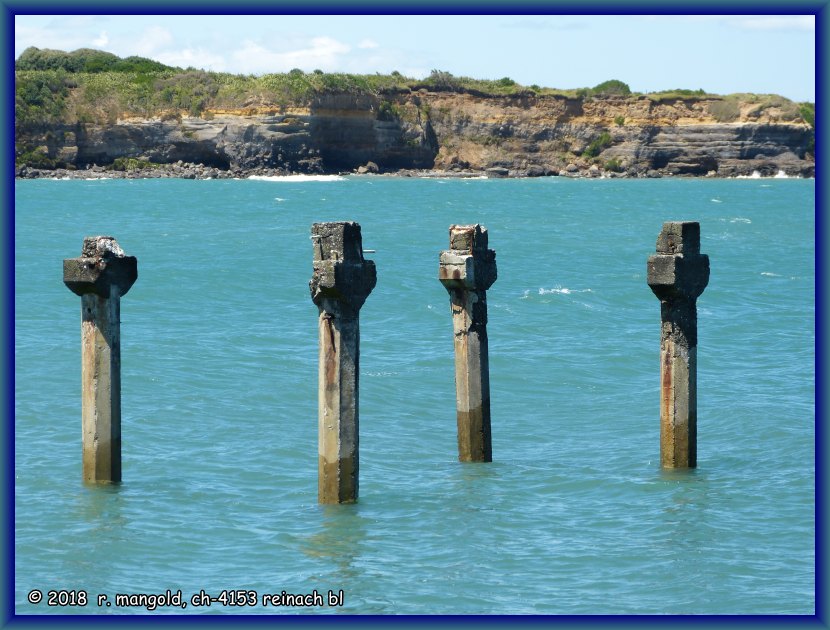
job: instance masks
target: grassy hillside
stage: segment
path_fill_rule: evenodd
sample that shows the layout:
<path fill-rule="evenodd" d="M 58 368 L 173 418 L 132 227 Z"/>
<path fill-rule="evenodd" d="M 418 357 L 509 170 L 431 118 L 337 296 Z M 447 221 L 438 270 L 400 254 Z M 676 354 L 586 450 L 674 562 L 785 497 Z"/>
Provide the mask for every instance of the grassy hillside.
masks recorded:
<path fill-rule="evenodd" d="M 373 95 L 416 92 L 422 89 L 437 92 L 470 93 L 485 96 L 518 96 L 563 97 L 582 100 L 603 97 L 647 97 L 657 103 L 688 99 L 709 99 L 721 102 L 712 109 L 716 118 L 725 122 L 736 119 L 749 102 L 759 114 L 771 106 L 781 109 L 794 119 L 802 119 L 813 125 L 813 104 L 798 104 L 776 95 L 713 95 L 700 90 L 679 89 L 647 94 L 633 93 L 623 81 L 608 80 L 592 88 L 564 89 L 520 85 L 508 77 L 496 80 L 482 80 L 456 76 L 436 69 L 426 79 L 417 80 L 398 73 L 359 75 L 355 74 L 293 71 L 259 76 L 222 73 L 172 67 L 141 57 L 122 58 L 106 52 L 86 48 L 70 52 L 29 48 L 15 61 L 15 128 L 43 128 L 59 123 L 113 123 L 121 116 L 206 116 L 212 110 L 236 110 L 254 107 L 288 107 L 307 106 L 318 94 L 343 93 Z"/>

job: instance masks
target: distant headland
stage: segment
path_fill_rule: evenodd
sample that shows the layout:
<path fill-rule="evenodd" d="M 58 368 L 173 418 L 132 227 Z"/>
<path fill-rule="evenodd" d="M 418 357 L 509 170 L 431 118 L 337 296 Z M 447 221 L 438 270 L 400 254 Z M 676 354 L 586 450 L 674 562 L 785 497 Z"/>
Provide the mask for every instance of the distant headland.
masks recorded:
<path fill-rule="evenodd" d="M 411 79 L 398 73 L 361 75 L 302 71 L 252 76 L 171 67 L 143 57 L 124 57 L 86 48 L 70 52 L 29 48 L 15 61 L 15 160 L 17 177 L 244 177 L 255 175 L 361 173 L 458 176 L 523 177 L 545 176 L 586 177 L 738 176 L 763 175 L 814 176 L 814 103 L 796 103 L 778 95 L 736 94 L 722 96 L 685 88 L 646 94 L 632 92 L 623 81 L 610 80 L 591 88 L 561 89 L 519 85 L 511 79 L 477 80 L 434 69 L 426 79 Z"/>

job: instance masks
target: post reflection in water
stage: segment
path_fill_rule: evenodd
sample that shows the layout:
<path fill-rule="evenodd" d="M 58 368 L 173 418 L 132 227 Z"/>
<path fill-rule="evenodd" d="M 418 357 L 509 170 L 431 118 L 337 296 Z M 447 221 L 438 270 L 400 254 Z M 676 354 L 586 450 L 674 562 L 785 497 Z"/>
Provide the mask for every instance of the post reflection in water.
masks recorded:
<path fill-rule="evenodd" d="M 320 589 L 327 589 L 337 593 L 346 585 L 363 583 L 364 566 L 361 564 L 368 525 L 367 519 L 360 514 L 360 507 L 357 503 L 346 505 L 320 505 L 321 529 L 304 539 L 300 547 L 305 554 L 326 564 L 328 572 L 320 576 Z M 354 606 L 359 595 L 353 590 L 348 590 L 344 595 L 344 611 L 355 610 Z M 328 594 L 321 591 L 325 598 Z"/>

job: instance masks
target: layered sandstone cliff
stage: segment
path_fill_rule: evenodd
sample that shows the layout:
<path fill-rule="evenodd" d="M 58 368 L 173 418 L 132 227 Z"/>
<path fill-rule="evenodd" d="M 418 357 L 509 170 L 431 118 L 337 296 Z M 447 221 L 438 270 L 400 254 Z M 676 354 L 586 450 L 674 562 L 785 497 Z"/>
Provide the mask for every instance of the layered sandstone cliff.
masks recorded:
<path fill-rule="evenodd" d="M 812 176 L 815 168 L 811 153 L 814 130 L 799 117 L 776 107 L 757 108 L 743 103 L 729 122 L 720 122 L 717 98 L 687 98 L 656 102 L 647 96 L 576 99 L 527 93 L 516 96 L 497 96 L 464 92 L 433 92 L 422 90 L 375 95 L 327 94 L 317 96 L 308 106 L 285 109 L 261 102 L 236 110 L 207 109 L 197 118 L 174 112 L 151 118 L 121 118 L 107 124 L 80 123 L 17 130 L 17 146 L 36 147 L 58 167 L 83 169 L 93 165 L 106 166 L 123 157 L 160 164 L 187 162 L 227 171 L 271 170 L 275 172 L 314 173 L 351 171 L 372 161 L 382 171 L 425 169 L 520 176 L 594 174 L 604 172 L 620 176 L 671 175 L 745 175 L 757 171 L 769 176 L 781 171 L 789 175 Z"/>

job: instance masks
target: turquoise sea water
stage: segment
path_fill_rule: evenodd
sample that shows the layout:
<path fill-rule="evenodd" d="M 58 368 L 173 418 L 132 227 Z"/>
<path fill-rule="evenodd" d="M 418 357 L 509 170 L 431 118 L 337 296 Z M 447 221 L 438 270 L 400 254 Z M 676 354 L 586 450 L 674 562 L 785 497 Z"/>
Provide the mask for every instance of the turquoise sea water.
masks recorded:
<path fill-rule="evenodd" d="M 358 613 L 363 614 L 812 614 L 815 609 L 815 301 L 814 182 L 809 180 L 435 180 L 352 177 L 331 181 L 19 181 L 15 183 L 15 593 L 17 614 L 148 614 L 145 607 L 115 607 L 115 594 L 182 592 L 185 603 L 203 590 L 214 597 L 231 588 L 256 592 L 258 605 L 162 608 L 152 614 Z M 379 280 L 361 312 L 360 499 L 356 506 L 317 505 L 317 310 L 308 297 L 313 221 L 358 220 Z M 139 265 L 139 279 L 122 303 L 124 483 L 114 487 L 86 487 L 80 480 L 80 300 L 62 284 L 62 259 L 79 256 L 84 235 L 112 234 Z M 690 472 L 662 472 L 659 467 L 659 303 L 645 283 L 646 264 L 664 220 L 700 220 L 702 252 L 711 256 L 711 281 L 698 302 L 699 468 Z M 447 248 L 449 224 L 477 222 L 488 228 L 500 275 L 488 294 L 494 463 L 465 465 L 456 461 L 452 328 L 447 294 L 437 279 L 438 251 Z M 343 607 L 261 607 L 262 595 L 315 591 L 343 591 Z M 82 607 L 48 607 L 48 590 L 86 591 L 90 603 Z M 39 605 L 26 601 L 33 588 L 45 594 Z M 97 607 L 99 593 L 112 605 Z"/>

